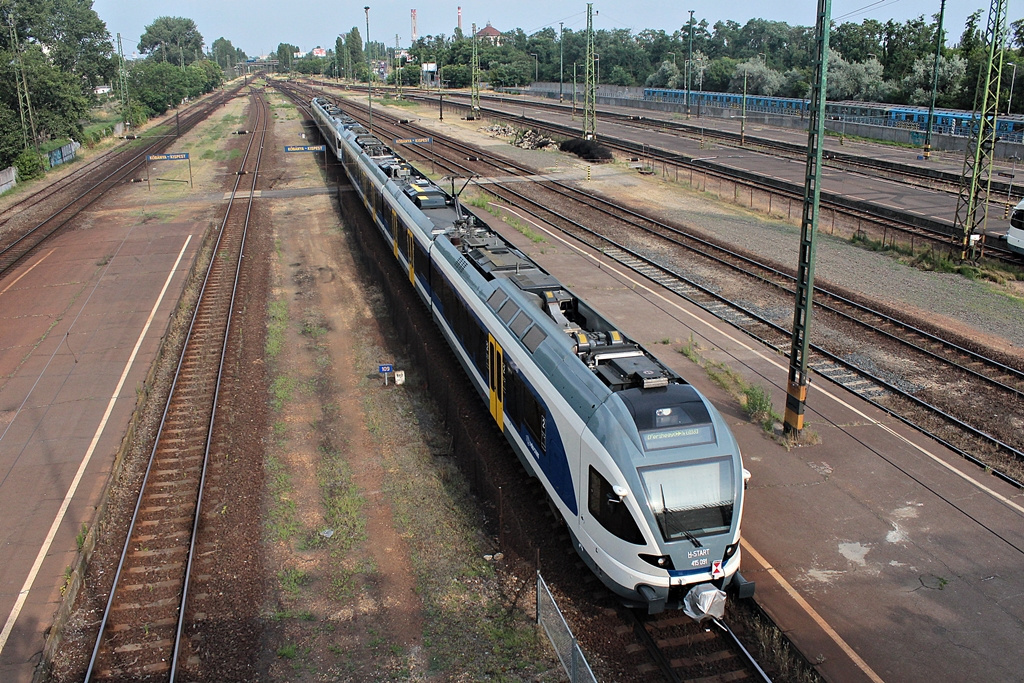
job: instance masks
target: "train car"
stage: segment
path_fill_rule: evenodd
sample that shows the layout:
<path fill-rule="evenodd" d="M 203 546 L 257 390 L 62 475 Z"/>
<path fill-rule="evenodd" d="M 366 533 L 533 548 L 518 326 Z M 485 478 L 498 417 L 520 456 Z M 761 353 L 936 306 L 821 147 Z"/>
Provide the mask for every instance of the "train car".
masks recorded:
<path fill-rule="evenodd" d="M 737 442 L 723 418 L 702 394 L 507 241 L 462 210 L 459 203 L 331 102 L 319 97 L 312 100 L 312 111 L 319 129 L 372 216 L 378 232 L 437 323 L 496 423 L 529 473 L 539 479 L 572 536 L 575 549 L 595 574 L 626 603 L 653 612 L 680 608 L 697 620 L 721 612 L 729 588 L 747 597 L 754 587 L 740 575 L 740 531 L 746 474 Z"/>
<path fill-rule="evenodd" d="M 833 120 L 919 130 L 928 130 L 929 107 L 852 101 L 827 101 L 826 106 L 826 115 Z M 810 100 L 749 94 L 746 98 L 748 111 L 782 115 L 807 115 Z M 965 136 L 970 134 L 971 126 L 976 125 L 977 117 L 972 112 L 946 109 L 934 109 L 933 131 L 941 134 Z M 739 93 L 724 93 L 705 91 L 691 91 L 690 97 L 691 107 L 699 101 L 701 107 L 732 108 L 742 108 L 743 95 Z M 1024 142 L 1024 116 L 1003 114 L 996 117 L 996 132 L 1003 142 Z M 644 100 L 675 103 L 686 103 L 686 90 L 665 88 L 645 88 Z"/>
<path fill-rule="evenodd" d="M 1011 214 L 1010 221 L 1010 226 L 1006 234 L 1008 248 L 1019 255 L 1024 256 L 1024 199 L 1016 205 Z"/>

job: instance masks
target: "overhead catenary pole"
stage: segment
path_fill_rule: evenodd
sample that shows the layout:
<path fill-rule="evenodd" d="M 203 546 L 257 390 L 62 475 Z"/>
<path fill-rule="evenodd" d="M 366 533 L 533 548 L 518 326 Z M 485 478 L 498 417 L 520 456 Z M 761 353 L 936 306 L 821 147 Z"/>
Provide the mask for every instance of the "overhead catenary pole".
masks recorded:
<path fill-rule="evenodd" d="M 923 154 L 925 160 L 930 159 L 931 148 L 933 129 L 935 104 L 938 84 L 938 69 L 942 46 L 944 10 L 946 0 L 941 0 L 936 39 L 936 50 L 933 65 L 933 85 L 931 94 L 925 143 L 924 145 Z"/>
<path fill-rule="evenodd" d="M 983 62 L 979 74 L 974 110 L 975 122 L 970 127 L 954 223 L 954 240 L 959 240 L 961 249 L 960 257 L 963 261 L 973 252 L 979 232 L 984 233 L 986 225 L 993 156 L 995 150 L 999 96 L 1005 43 L 1007 31 L 1007 3 L 1003 0 L 992 0 L 985 37 L 987 62 Z"/>
<path fill-rule="evenodd" d="M 596 140 L 596 89 L 595 66 L 595 47 L 593 27 L 593 3 L 587 3 L 587 39 L 585 71 L 584 113 L 583 128 L 583 138 L 587 140 Z"/>
<path fill-rule="evenodd" d="M 688 119 L 690 116 L 691 90 L 692 55 L 693 35 L 693 20 L 694 10 L 689 10 L 689 35 L 688 58 L 685 67 L 686 95 L 686 113 Z"/>
<path fill-rule="evenodd" d="M 476 23 L 472 23 L 472 29 L 473 33 L 472 42 L 471 67 L 471 108 L 467 118 L 469 120 L 475 120 L 479 118 L 480 108 L 480 72 L 478 46 Z"/>
<path fill-rule="evenodd" d="M 822 150 L 821 142 L 824 138 L 825 106 L 827 87 L 827 72 L 831 0 L 818 0 L 817 17 L 815 34 L 814 73 L 809 113 L 810 117 L 798 268 L 796 282 L 796 292 L 784 424 L 786 434 L 798 436 L 804 427 L 804 412 L 808 383 L 808 357 L 813 299 L 815 246 L 820 198 Z"/>
<path fill-rule="evenodd" d="M 399 53 L 400 47 L 400 36 L 396 33 L 395 40 L 395 72 L 396 94 L 396 99 L 401 100 L 402 96 L 402 74 L 401 57 Z"/>
<path fill-rule="evenodd" d="M 120 102 L 123 123 L 129 123 L 130 119 L 130 101 L 128 92 L 127 73 L 126 61 L 124 55 L 122 43 L 121 34 L 117 33 L 117 38 L 118 60 L 119 64 L 118 69 L 118 79 Z"/>
<path fill-rule="evenodd" d="M 366 50 L 368 69 L 367 81 L 368 111 L 368 128 L 371 133 L 373 132 L 372 105 L 372 63 L 370 53 L 369 6 L 364 6 L 366 21 Z"/>
<path fill-rule="evenodd" d="M 559 32 L 560 65 L 559 76 L 560 77 L 559 84 L 559 103 L 563 102 L 563 85 L 564 55 L 563 44 L 564 22 L 559 22 L 560 27 Z"/>

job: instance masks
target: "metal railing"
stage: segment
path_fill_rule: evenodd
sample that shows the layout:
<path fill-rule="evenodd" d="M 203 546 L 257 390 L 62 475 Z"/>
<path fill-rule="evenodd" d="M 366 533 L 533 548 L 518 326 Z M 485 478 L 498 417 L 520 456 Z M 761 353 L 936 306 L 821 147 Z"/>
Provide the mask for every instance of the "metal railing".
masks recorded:
<path fill-rule="evenodd" d="M 571 683 L 598 683 L 575 637 L 558 607 L 541 574 L 537 571 L 537 623 L 543 627 Z"/>

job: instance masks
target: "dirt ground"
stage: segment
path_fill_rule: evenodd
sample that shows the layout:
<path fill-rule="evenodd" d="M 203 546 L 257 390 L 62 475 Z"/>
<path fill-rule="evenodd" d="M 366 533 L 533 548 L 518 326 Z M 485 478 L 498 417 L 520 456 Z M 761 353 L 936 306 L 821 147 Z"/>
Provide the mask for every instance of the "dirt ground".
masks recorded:
<path fill-rule="evenodd" d="M 267 575 L 273 587 L 266 603 L 265 653 L 272 653 L 266 680 L 479 680 L 496 676 L 505 680 L 547 680 L 556 667 L 545 641 L 533 625 L 529 599 L 510 604 L 503 598 L 505 577 L 495 566 L 493 546 L 457 469 L 436 455 L 444 451 L 448 437 L 430 404 L 421 379 L 389 338 L 388 311 L 378 291 L 366 280 L 352 251 L 349 220 L 367 220 L 358 206 L 345 213 L 336 196 L 321 194 L 272 202 L 271 211 L 276 247 L 266 360 L 270 374 L 271 436 L 266 457 L 265 544 Z M 315 157 L 277 154 L 273 160 L 279 176 L 275 191 L 325 187 Z M 296 110 L 275 97 L 274 149 L 301 141 L 304 132 Z M 387 361 L 407 370 L 406 385 L 384 384 L 376 367 Z"/>

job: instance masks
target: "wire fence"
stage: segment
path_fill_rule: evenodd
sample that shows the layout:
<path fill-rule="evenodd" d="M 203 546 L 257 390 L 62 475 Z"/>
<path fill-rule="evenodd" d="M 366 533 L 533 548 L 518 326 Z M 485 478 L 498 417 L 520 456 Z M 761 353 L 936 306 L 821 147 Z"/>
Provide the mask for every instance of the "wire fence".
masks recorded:
<path fill-rule="evenodd" d="M 541 574 L 537 572 L 537 586 L 536 590 L 537 602 L 537 621 L 544 629 L 571 683 L 596 683 L 597 681 L 577 641 L 548 588 Z"/>

